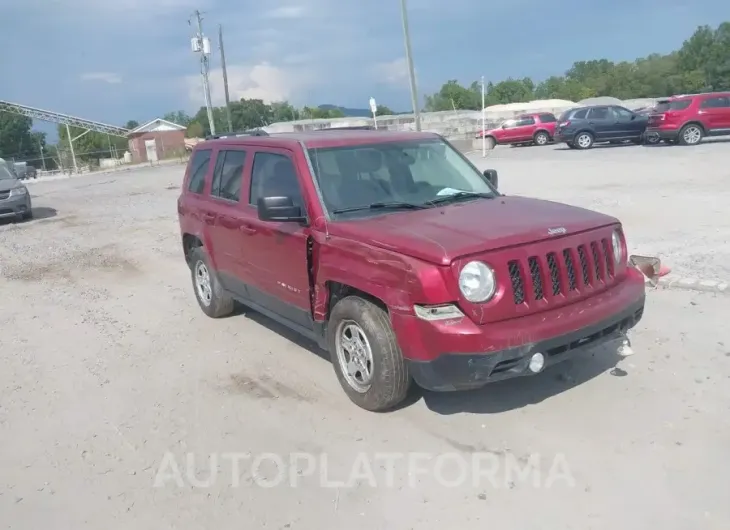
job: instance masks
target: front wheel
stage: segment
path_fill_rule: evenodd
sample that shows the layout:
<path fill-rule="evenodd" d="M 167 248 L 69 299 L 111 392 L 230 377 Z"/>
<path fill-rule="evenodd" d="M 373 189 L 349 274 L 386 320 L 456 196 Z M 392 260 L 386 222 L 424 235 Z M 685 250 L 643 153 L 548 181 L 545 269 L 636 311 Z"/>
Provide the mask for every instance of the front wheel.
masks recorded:
<path fill-rule="evenodd" d="M 696 145 L 700 143 L 703 137 L 704 132 L 700 126 L 693 124 L 689 124 L 684 126 L 681 130 L 678 138 L 681 145 Z"/>
<path fill-rule="evenodd" d="M 588 149 L 592 147 L 594 143 L 594 138 L 592 134 L 588 132 L 582 132 L 577 135 L 574 141 L 576 148 L 581 149 Z"/>
<path fill-rule="evenodd" d="M 356 296 L 349 296 L 339 301 L 332 310 L 327 331 L 327 343 L 338 380 L 351 401 L 362 408 L 371 411 L 381 411 L 393 408 L 405 399 L 411 382 L 410 377 L 387 312 L 372 302 Z"/>

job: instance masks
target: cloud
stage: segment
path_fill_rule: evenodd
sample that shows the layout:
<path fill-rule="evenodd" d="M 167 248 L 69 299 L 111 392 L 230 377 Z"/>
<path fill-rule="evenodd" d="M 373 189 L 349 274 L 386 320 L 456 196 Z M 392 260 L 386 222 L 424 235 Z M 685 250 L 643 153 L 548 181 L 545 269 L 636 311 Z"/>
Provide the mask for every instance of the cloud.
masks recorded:
<path fill-rule="evenodd" d="M 288 6 L 282 6 L 271 10 L 265 13 L 266 18 L 285 19 L 298 19 L 304 17 L 307 11 L 303 5 L 290 5 Z"/>
<path fill-rule="evenodd" d="M 409 80 L 408 64 L 405 58 L 399 58 L 391 61 L 378 63 L 374 65 L 372 70 L 378 81 L 397 86 L 407 85 Z"/>
<path fill-rule="evenodd" d="M 306 72 L 293 69 L 285 69 L 266 62 L 263 62 L 252 66 L 238 65 L 229 65 L 227 69 L 229 92 L 231 101 L 242 99 L 261 99 L 266 102 L 270 102 L 297 99 L 301 100 L 302 90 L 311 85 L 314 79 Z M 210 73 L 211 97 L 214 105 L 224 104 L 225 100 L 221 69 L 212 69 Z M 196 105 L 203 105 L 204 101 L 202 89 L 202 81 L 199 75 L 185 77 L 190 101 Z"/>
<path fill-rule="evenodd" d="M 120 74 L 109 72 L 93 72 L 89 73 L 85 73 L 80 76 L 81 81 L 100 82 L 104 82 L 110 84 L 118 84 L 122 83 L 122 78 Z"/>

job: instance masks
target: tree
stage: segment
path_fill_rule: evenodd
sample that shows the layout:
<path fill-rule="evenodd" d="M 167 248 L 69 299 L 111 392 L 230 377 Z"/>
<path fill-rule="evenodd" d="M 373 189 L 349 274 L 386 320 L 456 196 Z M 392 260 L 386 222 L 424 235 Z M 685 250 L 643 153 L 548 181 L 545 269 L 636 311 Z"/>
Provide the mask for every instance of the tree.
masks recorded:
<path fill-rule="evenodd" d="M 169 112 L 163 116 L 164 120 L 186 127 L 189 125 L 192 120 L 193 119 L 182 110 L 177 110 L 179 111 Z"/>
<path fill-rule="evenodd" d="M 126 129 L 131 130 L 136 129 L 140 125 L 138 121 L 134 120 L 130 120 L 126 123 L 125 127 Z"/>
<path fill-rule="evenodd" d="M 382 105 L 377 105 L 376 111 L 376 115 L 385 116 L 393 115 L 395 114 L 391 109 L 386 106 Z"/>

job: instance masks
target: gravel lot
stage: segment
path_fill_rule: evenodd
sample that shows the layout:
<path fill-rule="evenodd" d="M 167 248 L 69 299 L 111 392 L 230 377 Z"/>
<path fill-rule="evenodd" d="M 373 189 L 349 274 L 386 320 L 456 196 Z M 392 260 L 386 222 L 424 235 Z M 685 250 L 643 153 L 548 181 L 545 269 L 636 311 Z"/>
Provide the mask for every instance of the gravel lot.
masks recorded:
<path fill-rule="evenodd" d="M 644 529 L 730 528 L 726 478 L 730 472 L 730 333 L 727 326 L 730 297 L 678 291 L 650 292 L 644 320 L 631 336 L 637 355 L 619 362 L 611 346 L 588 353 L 585 359 L 550 370 L 538 377 L 500 383 L 472 393 L 414 395 L 413 404 L 391 414 L 370 414 L 354 407 L 340 389 L 330 364 L 311 346 L 252 311 L 217 321 L 206 318 L 197 307 L 179 248 L 175 205 L 182 168 L 171 167 L 31 184 L 38 221 L 0 226 L 0 503 L 0 526 L 15 529 L 64 528 L 146 529 L 245 528 L 299 529 L 444 528 Z M 660 254 L 676 269 L 728 278 L 730 217 L 721 213 L 730 198 L 729 143 L 689 149 L 629 147 L 566 153 L 551 148 L 495 149 L 487 163 L 499 170 L 504 191 L 559 199 L 616 214 L 625 221 L 634 251 Z M 384 464 L 398 452 L 417 452 L 434 460 L 419 463 L 427 473 L 408 476 L 408 455 L 395 462 L 392 476 Z M 363 472 L 364 456 L 372 465 L 374 482 L 348 483 L 354 469 Z M 210 477 L 209 455 L 218 455 L 219 472 L 208 487 L 195 481 Z M 223 453 L 250 454 L 232 478 L 232 462 Z M 475 457 L 497 472 L 488 478 L 473 473 Z M 291 452 L 326 456 L 313 461 L 289 462 Z M 468 465 L 465 482 L 448 487 L 459 475 L 458 462 Z M 266 458 L 260 467 L 253 459 L 266 453 L 280 455 L 282 463 Z M 196 474 L 187 475 L 186 454 L 193 454 Z M 266 489 L 277 477 L 283 471 L 283 483 Z"/>

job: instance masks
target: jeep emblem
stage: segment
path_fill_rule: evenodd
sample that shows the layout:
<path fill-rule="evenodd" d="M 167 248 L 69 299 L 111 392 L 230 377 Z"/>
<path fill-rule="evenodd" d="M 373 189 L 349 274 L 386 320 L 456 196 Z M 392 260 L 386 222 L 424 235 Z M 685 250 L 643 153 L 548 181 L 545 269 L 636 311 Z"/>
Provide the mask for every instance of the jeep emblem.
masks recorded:
<path fill-rule="evenodd" d="M 555 235 L 562 235 L 567 233 L 567 232 L 566 228 L 562 227 L 557 227 L 555 228 L 549 228 L 548 231 L 548 235 L 552 236 Z"/>

